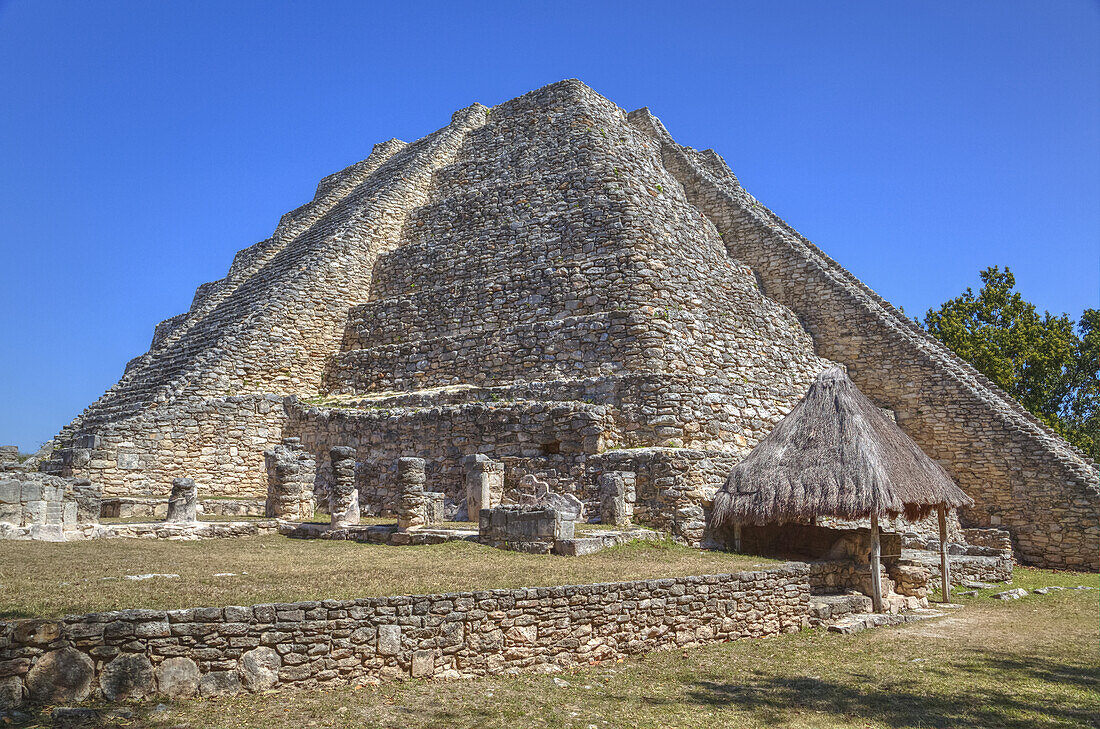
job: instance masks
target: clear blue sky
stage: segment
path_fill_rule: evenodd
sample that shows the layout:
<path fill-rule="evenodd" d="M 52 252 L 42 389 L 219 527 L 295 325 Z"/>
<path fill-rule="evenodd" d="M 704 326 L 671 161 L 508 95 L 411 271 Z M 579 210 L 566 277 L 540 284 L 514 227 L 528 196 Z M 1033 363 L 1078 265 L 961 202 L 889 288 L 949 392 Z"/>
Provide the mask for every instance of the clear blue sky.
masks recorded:
<path fill-rule="evenodd" d="M 1016 271 L 1019 289 L 1042 309 L 1073 314 L 1097 305 L 1100 237 L 1100 5 L 1095 0 L 946 2 L 493 3 L 345 2 L 69 2 L 0 0 L 0 416 L 0 442 L 37 447 L 118 379 L 127 360 L 146 351 L 155 323 L 188 308 L 196 285 L 223 276 L 235 252 L 270 235 L 281 214 L 310 199 L 318 179 L 366 156 L 374 143 L 393 137 L 411 141 L 447 123 L 452 111 L 475 101 L 492 105 L 553 81 L 576 76 L 627 110 L 649 105 L 681 143 L 718 150 L 751 192 L 886 298 L 916 315 L 976 284 L 978 269 L 999 263 Z"/>

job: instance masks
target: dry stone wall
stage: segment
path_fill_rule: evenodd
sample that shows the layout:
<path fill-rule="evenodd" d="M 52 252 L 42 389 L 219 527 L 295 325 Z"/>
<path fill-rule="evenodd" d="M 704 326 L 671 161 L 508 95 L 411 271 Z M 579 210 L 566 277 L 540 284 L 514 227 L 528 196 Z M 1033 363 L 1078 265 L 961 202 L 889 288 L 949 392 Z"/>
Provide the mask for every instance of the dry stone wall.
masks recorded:
<path fill-rule="evenodd" d="M 1097 569 L 1100 550 L 1100 492 L 1096 467 L 970 366 L 942 346 L 748 194 L 718 155 L 678 146 L 657 119 L 644 109 L 631 113 L 632 121 L 660 144 L 666 168 L 675 175 L 687 197 L 719 230 L 732 258 L 747 263 L 760 278 L 765 294 L 795 311 L 812 335 L 817 354 L 844 364 L 860 390 L 895 413 L 898 424 L 931 456 L 940 461 L 977 504 L 962 515 L 973 526 L 1001 526 L 1010 529 L 1021 559 L 1044 566 Z"/>
<path fill-rule="evenodd" d="M 0 694 L 8 704 L 26 702 L 60 703 L 96 698 L 114 702 L 158 695 L 178 699 L 300 686 L 335 686 L 381 679 L 476 676 L 528 670 L 553 670 L 667 648 L 682 648 L 797 631 L 808 624 L 809 588 L 806 565 L 793 563 L 763 571 L 615 583 L 473 592 L 166 611 L 133 610 L 66 617 L 59 621 L 31 620 L 0 623 Z"/>

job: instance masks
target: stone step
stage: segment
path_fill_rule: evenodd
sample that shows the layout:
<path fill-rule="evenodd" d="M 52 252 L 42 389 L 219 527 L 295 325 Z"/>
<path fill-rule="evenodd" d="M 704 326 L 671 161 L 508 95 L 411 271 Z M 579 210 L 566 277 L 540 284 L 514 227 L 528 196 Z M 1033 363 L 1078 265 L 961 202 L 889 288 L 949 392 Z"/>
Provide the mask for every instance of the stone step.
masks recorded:
<path fill-rule="evenodd" d="M 937 617 L 942 617 L 944 613 L 936 610 L 926 609 L 919 609 L 895 614 L 870 614 L 850 615 L 842 618 L 837 622 L 828 626 L 828 631 L 846 634 L 850 634 L 873 628 L 904 624 Z"/>
<path fill-rule="evenodd" d="M 424 278 L 412 288 L 399 292 L 375 291 L 372 301 L 353 307 L 349 312 L 342 347 L 345 351 L 436 337 L 474 334 L 563 315 L 575 316 L 598 313 L 614 306 L 618 311 L 633 298 L 638 306 L 645 303 L 640 292 L 632 294 L 621 273 L 630 265 L 631 256 L 622 253 L 609 256 L 586 256 L 561 263 L 542 263 L 516 270 L 503 269 L 491 275 L 459 280 Z"/>
<path fill-rule="evenodd" d="M 671 371 L 676 368 L 670 360 L 676 355 L 671 348 L 661 346 L 668 334 L 644 325 L 649 318 L 641 312 L 612 311 L 552 320 L 542 320 L 504 328 L 492 333 L 442 337 L 343 352 L 336 357 L 326 378 L 326 390 L 337 393 L 366 392 L 419 388 L 466 383 L 480 385 L 502 384 L 525 379 L 549 379 L 589 377 L 625 369 L 635 371 Z M 670 362 L 654 359 L 657 354 Z"/>
<path fill-rule="evenodd" d="M 621 545 L 635 540 L 650 541 L 658 541 L 664 538 L 663 533 L 650 529 L 637 528 L 633 529 L 586 531 L 579 532 L 573 539 L 559 539 L 554 542 L 553 553 L 566 556 L 580 556 L 595 553 L 608 548 Z"/>

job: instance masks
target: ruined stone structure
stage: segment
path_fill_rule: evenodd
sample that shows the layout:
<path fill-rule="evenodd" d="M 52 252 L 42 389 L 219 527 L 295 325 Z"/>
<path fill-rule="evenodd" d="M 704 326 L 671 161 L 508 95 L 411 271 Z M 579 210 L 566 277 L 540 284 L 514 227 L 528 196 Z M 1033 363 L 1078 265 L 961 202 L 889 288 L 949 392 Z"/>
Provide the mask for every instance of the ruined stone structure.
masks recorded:
<path fill-rule="evenodd" d="M 149 352 L 131 361 L 120 381 L 60 433 L 48 470 L 93 479 L 110 496 L 162 495 L 174 475 L 194 477 L 205 494 L 263 496 L 267 486 L 262 452 L 293 436 L 317 459 L 319 489 L 332 485 L 331 447 L 354 447 L 360 504 L 365 513 L 395 513 L 399 496 L 397 458 L 423 457 L 428 480 L 447 497 L 448 516 L 467 510 L 466 456 L 479 452 L 504 465 L 505 490 L 529 474 L 582 501 L 590 514 L 601 512 L 600 474 L 610 470 L 636 473 L 633 519 L 695 545 L 703 541 L 708 500 L 736 462 L 798 402 L 817 372 L 841 362 L 862 392 L 895 414 L 899 425 L 978 502 L 961 517 L 965 527 L 999 526 L 1010 529 L 1019 558 L 1038 565 L 1096 568 L 1100 544 L 1097 472 L 1082 456 L 749 195 L 717 154 L 679 146 L 647 109 L 627 113 L 576 80 L 550 85 L 491 108 L 475 104 L 454 114 L 449 125 L 411 144 L 394 140 L 378 145 L 367 159 L 321 181 L 313 200 L 283 217 L 272 237 L 238 253 L 226 277 L 199 287 L 189 311 L 157 325 Z"/>
<path fill-rule="evenodd" d="M 78 526 L 98 522 L 100 507 L 100 496 L 97 488 L 85 479 L 67 479 L 41 473 L 17 471 L 0 472 L 0 538 L 25 537 L 54 540 L 62 539 L 65 532 Z"/>

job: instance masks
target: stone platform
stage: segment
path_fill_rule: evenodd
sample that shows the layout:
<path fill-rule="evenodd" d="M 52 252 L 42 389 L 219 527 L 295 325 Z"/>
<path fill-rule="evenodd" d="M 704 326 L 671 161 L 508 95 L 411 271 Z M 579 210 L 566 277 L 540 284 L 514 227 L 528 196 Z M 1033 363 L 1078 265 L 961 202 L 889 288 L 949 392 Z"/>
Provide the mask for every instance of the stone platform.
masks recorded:
<path fill-rule="evenodd" d="M 0 523 L 0 539 L 24 540 L 73 541 L 120 538 L 190 540 L 244 537 L 277 534 L 279 523 L 275 520 L 250 520 L 246 521 L 194 522 L 172 523 L 162 521 L 109 524 L 86 524 L 63 530 L 58 529 L 47 536 L 43 535 L 41 527 L 13 527 Z"/>
<path fill-rule="evenodd" d="M 279 522 L 278 532 L 291 538 L 308 539 L 323 539 L 398 546 L 436 544 L 451 541 L 464 541 L 486 543 L 480 536 L 477 528 L 448 528 L 434 527 L 413 529 L 402 533 L 395 524 L 358 525 L 345 527 L 333 527 L 327 524 Z M 656 541 L 665 538 L 664 534 L 655 530 L 640 528 L 581 532 L 572 538 L 555 540 L 546 552 L 567 556 L 578 556 L 590 554 L 634 540 Z"/>

